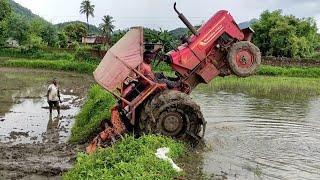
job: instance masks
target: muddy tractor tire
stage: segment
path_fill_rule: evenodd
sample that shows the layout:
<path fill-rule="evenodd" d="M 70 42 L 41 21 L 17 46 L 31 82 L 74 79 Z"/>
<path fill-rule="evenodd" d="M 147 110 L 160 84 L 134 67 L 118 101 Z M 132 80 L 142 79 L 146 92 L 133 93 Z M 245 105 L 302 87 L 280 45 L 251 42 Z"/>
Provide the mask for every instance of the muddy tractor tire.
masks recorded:
<path fill-rule="evenodd" d="M 165 91 L 161 92 L 149 100 L 145 105 L 141 112 L 141 118 L 139 122 L 140 129 L 143 133 L 150 134 L 161 134 L 167 136 L 173 137 L 173 138 L 189 142 L 192 145 L 196 145 L 200 142 L 202 142 L 206 123 L 200 110 L 200 108 L 188 95 L 178 91 L 170 90 Z"/>
<path fill-rule="evenodd" d="M 261 63 L 261 54 L 259 48 L 257 47 L 252 43 L 248 41 L 242 41 L 235 43 L 230 47 L 227 58 L 228 62 L 233 73 L 241 77 L 246 77 L 251 75 L 255 73 Z"/>

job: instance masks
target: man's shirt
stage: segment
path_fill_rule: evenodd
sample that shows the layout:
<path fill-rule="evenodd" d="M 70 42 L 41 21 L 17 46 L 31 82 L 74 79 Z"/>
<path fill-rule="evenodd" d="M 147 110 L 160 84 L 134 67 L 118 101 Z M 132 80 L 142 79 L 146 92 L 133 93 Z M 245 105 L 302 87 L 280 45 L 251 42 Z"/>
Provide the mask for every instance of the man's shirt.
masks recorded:
<path fill-rule="evenodd" d="M 57 85 L 56 87 L 54 84 L 50 84 L 52 85 L 49 85 L 48 89 L 49 93 L 48 100 L 51 101 L 59 101 L 58 93 L 59 89 Z"/>

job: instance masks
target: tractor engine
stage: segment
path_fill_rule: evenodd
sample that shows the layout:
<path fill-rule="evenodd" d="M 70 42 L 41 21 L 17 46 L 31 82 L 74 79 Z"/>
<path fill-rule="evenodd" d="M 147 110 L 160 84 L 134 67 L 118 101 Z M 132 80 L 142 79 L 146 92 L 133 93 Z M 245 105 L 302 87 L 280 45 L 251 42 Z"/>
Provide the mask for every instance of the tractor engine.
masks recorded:
<path fill-rule="evenodd" d="M 234 20 L 230 13 L 224 10 L 219 11 L 210 19 L 206 23 L 202 25 L 198 31 L 193 27 L 183 14 L 178 11 L 175 3 L 174 8 L 180 18 L 193 34 L 190 38 L 183 38 L 183 44 L 176 50 L 171 51 L 167 54 L 169 57 L 167 61 L 183 80 L 185 87 L 182 91 L 189 94 L 199 83 L 208 83 L 217 76 L 224 76 L 232 74 L 243 77 L 253 74 L 261 62 L 261 55 L 259 50 L 255 45 L 250 42 L 254 32 L 250 27 L 241 30 Z"/>

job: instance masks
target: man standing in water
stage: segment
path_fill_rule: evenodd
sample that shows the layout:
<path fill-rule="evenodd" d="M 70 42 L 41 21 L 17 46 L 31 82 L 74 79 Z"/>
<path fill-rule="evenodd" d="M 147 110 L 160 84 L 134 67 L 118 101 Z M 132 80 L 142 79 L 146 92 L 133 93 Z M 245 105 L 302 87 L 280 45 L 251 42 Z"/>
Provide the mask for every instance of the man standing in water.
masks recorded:
<path fill-rule="evenodd" d="M 60 115 L 60 107 L 59 102 L 61 103 L 59 88 L 57 82 L 56 78 L 55 80 L 54 78 L 51 85 L 49 85 L 47 93 L 47 101 L 49 105 L 49 110 L 51 116 L 52 114 L 52 110 L 54 105 L 57 108 L 58 116 Z"/>

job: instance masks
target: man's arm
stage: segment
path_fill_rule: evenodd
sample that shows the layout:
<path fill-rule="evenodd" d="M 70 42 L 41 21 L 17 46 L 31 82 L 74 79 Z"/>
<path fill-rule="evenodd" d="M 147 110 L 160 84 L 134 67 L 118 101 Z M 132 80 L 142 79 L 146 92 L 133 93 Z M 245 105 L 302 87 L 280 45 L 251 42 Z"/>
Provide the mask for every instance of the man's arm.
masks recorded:
<path fill-rule="evenodd" d="M 61 99 L 60 98 L 60 91 L 58 87 L 58 92 L 57 93 L 59 100 L 60 103 L 62 103 Z"/>
<path fill-rule="evenodd" d="M 49 101 L 49 94 L 51 91 L 51 86 L 48 87 L 46 98 L 47 96 L 47 101 Z"/>

